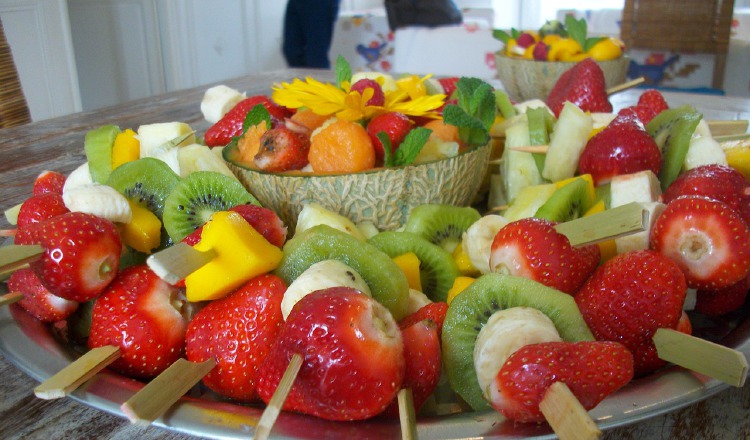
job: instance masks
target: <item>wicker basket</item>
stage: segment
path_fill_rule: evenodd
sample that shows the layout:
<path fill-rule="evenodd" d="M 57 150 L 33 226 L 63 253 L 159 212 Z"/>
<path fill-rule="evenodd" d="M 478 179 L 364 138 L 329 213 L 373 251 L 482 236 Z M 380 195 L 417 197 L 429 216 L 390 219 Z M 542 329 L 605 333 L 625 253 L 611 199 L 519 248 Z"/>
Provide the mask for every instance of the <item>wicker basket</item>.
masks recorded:
<path fill-rule="evenodd" d="M 0 128 L 8 127 L 25 124 L 31 121 L 29 110 L 23 93 L 14 61 L 2 27 L 2 23 L 0 20 Z"/>

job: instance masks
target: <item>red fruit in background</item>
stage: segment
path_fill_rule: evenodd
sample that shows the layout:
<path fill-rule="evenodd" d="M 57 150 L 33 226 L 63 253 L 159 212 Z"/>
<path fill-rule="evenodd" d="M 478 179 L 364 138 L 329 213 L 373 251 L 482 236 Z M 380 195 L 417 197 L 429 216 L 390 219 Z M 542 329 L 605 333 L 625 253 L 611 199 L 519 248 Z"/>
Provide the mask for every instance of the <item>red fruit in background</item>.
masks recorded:
<path fill-rule="evenodd" d="M 296 411 L 330 420 L 363 420 L 379 414 L 389 405 L 401 388 L 404 375 L 404 346 L 400 330 L 388 310 L 371 298 L 352 288 L 336 287 L 317 291 L 303 297 L 292 309 L 276 342 L 262 364 L 257 387 L 259 396 L 268 404 L 294 353 L 301 354 L 303 361 L 299 373 L 283 406 L 284 410 Z"/>
<path fill-rule="evenodd" d="M 70 301 L 51 294 L 41 283 L 41 282 L 31 269 L 25 268 L 14 271 L 8 280 L 8 291 L 23 293 L 23 298 L 18 303 L 26 312 L 43 322 L 49 323 L 64 320 L 77 310 L 79 302 Z"/>
<path fill-rule="evenodd" d="M 505 416 L 515 421 L 524 422 L 544 422 L 545 418 L 539 409 L 539 405 L 549 387 L 556 382 L 562 382 L 568 387 L 585 409 L 592 409 L 607 396 L 629 383 L 634 374 L 633 357 L 626 347 L 619 343 L 606 341 L 586 342 L 548 342 L 523 346 L 510 356 L 500 370 L 490 389 L 491 405 Z"/>
<path fill-rule="evenodd" d="M 233 137 L 241 134 L 245 118 L 252 108 L 259 104 L 264 105 L 269 112 L 272 118 L 281 121 L 290 116 L 289 110 L 274 103 L 267 96 L 260 95 L 249 97 L 239 102 L 217 122 L 205 131 L 204 140 L 207 146 L 211 147 L 227 145 L 231 141 Z"/>
<path fill-rule="evenodd" d="M 620 110 L 617 114 L 627 117 L 634 117 L 638 119 L 644 126 L 654 118 L 656 114 L 652 109 L 648 107 L 634 106 L 629 106 L 631 107 L 626 107 Z"/>
<path fill-rule="evenodd" d="M 107 220 L 90 214 L 79 212 L 68 212 L 39 223 L 33 224 L 19 230 L 15 237 L 15 243 L 24 245 L 37 244 L 44 248 L 44 253 L 40 259 L 29 264 L 47 289 L 53 294 L 72 301 L 85 302 L 98 296 L 116 276 L 119 268 L 119 260 L 122 247 L 118 231 L 114 224 Z"/>
<path fill-rule="evenodd" d="M 547 105 L 558 118 L 565 102 L 570 101 L 584 111 L 597 112 L 612 112 L 612 107 L 607 95 L 604 75 L 600 66 L 590 58 L 586 58 L 562 74 L 555 84 L 546 101 Z"/>
<path fill-rule="evenodd" d="M 436 324 L 438 335 L 440 338 L 442 335 L 442 328 L 448 308 L 448 304 L 445 302 L 432 302 L 422 307 L 418 310 L 402 319 L 399 323 L 399 327 L 403 330 L 421 321 L 428 320 Z"/>
<path fill-rule="evenodd" d="M 523 33 L 517 38 L 516 42 L 518 47 L 524 48 L 528 47 L 536 42 L 534 36 L 528 33 Z"/>
<path fill-rule="evenodd" d="M 742 173 L 731 167 L 724 165 L 712 164 L 697 167 L 684 172 L 667 188 L 662 196 L 665 204 L 681 196 L 690 195 L 699 195 L 724 202 L 737 211 L 749 226 L 750 224 L 750 183 Z"/>
<path fill-rule="evenodd" d="M 34 196 L 40 195 L 46 193 L 51 193 L 62 194 L 62 191 L 66 178 L 63 174 L 55 171 L 44 171 L 38 175 L 34 182 L 32 191 Z"/>
<path fill-rule="evenodd" d="M 284 323 L 280 305 L 286 288 L 285 282 L 276 276 L 268 274 L 254 278 L 226 297 L 210 302 L 195 315 L 188 325 L 186 336 L 186 351 L 187 359 L 193 362 L 202 362 L 212 358 L 216 359 L 216 365 L 202 380 L 207 387 L 224 396 L 243 401 L 257 400 L 256 382 L 260 364 L 268 353 Z"/>
<path fill-rule="evenodd" d="M 597 245 L 578 247 L 572 247 L 568 238 L 554 229 L 554 222 L 538 218 L 527 218 L 508 223 L 496 235 L 491 246 L 490 267 L 492 271 L 528 278 L 572 295 L 576 292 L 597 266 L 600 260 L 600 251 Z"/>
<path fill-rule="evenodd" d="M 61 195 L 54 192 L 45 192 L 31 197 L 22 203 L 18 213 L 17 224 L 17 228 L 23 228 L 33 223 L 42 222 L 56 216 L 69 212 L 69 210 L 65 205 Z"/>
<path fill-rule="evenodd" d="M 156 376 L 182 356 L 184 351 L 187 322 L 178 309 L 184 304 L 184 300 L 180 299 L 180 290 L 163 281 L 146 266 L 142 265 L 124 269 L 94 304 L 88 345 L 90 349 L 110 345 L 119 347 L 121 356 L 108 367 L 130 377 L 146 379 Z"/>
<path fill-rule="evenodd" d="M 658 328 L 675 329 L 682 316 L 687 287 L 684 276 L 675 262 L 651 249 L 620 254 L 602 264 L 584 284 L 574 298 L 586 322 L 597 340 L 621 342 L 633 353 L 636 377 L 647 374 L 666 364 L 658 356 L 652 338 Z"/>
<path fill-rule="evenodd" d="M 367 78 L 363 78 L 352 84 L 350 91 L 356 91 L 365 96 L 366 90 L 371 88 L 372 92 L 372 96 L 367 100 L 366 105 L 371 106 L 383 106 L 385 103 L 385 96 L 381 86 L 377 81 Z"/>
<path fill-rule="evenodd" d="M 230 208 L 229 211 L 233 211 L 238 213 L 259 233 L 274 246 L 281 248 L 286 240 L 287 228 L 277 214 L 273 211 L 267 208 L 252 204 L 242 204 Z M 199 243 L 202 230 L 202 225 L 182 240 L 193 247 L 198 241 Z"/>
<path fill-rule="evenodd" d="M 300 134 L 289 129 L 284 126 L 280 126 L 267 131 L 260 137 L 260 145 L 258 153 L 254 157 L 254 163 L 259 169 L 270 172 L 282 172 L 292 170 L 298 170 L 304 167 L 308 164 L 308 154 L 310 147 L 310 142 L 309 137 Z"/>
<path fill-rule="evenodd" d="M 540 41 L 535 44 L 532 52 L 532 56 L 534 60 L 541 61 L 547 61 L 548 56 L 549 48 L 544 42 Z"/>
<path fill-rule="evenodd" d="M 670 109 L 665 99 L 662 94 L 658 90 L 654 89 L 646 89 L 640 96 L 637 103 L 637 107 L 645 107 L 651 109 L 655 115 L 665 110 Z"/>
<path fill-rule="evenodd" d="M 670 201 L 656 220 L 650 234 L 650 247 L 676 262 L 685 275 L 688 286 L 693 288 L 716 290 L 735 284 L 750 274 L 750 228 L 734 209 L 725 203 L 702 196 L 683 196 Z"/>
<path fill-rule="evenodd" d="M 750 286 L 750 276 L 730 286 L 715 290 L 701 289 L 697 290 L 695 310 L 709 316 L 720 316 L 734 311 L 742 307 L 747 297 Z"/>
<path fill-rule="evenodd" d="M 600 132 L 595 135 L 589 140 L 581 154 L 579 161 L 578 170 L 580 174 L 591 174 L 596 185 L 609 182 L 613 176 L 634 173 L 639 171 L 650 170 L 658 175 L 662 162 L 661 153 L 657 144 L 645 129 L 642 123 L 632 114 L 626 113 L 618 116 Z"/>
<path fill-rule="evenodd" d="M 382 165 L 384 160 L 384 151 L 383 146 L 377 134 L 381 132 L 385 132 L 390 140 L 391 144 L 391 151 L 395 152 L 408 133 L 415 124 L 406 115 L 396 112 L 389 112 L 377 116 L 371 119 L 367 126 L 367 132 L 372 142 L 376 157 L 376 164 Z"/>
<path fill-rule="evenodd" d="M 458 77 L 450 77 L 446 78 L 439 78 L 438 81 L 443 89 L 443 93 L 447 96 L 445 97 L 450 97 L 457 88 L 456 84 L 460 78 Z"/>

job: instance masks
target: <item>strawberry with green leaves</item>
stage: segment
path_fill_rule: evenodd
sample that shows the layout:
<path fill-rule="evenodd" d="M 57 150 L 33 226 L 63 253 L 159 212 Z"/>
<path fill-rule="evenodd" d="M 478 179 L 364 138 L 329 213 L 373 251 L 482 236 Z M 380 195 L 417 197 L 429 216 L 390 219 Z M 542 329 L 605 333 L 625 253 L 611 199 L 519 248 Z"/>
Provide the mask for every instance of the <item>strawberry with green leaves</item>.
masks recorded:
<path fill-rule="evenodd" d="M 229 144 L 235 136 L 242 134 L 245 120 L 248 114 L 255 106 L 260 104 L 264 106 L 273 118 L 279 121 L 283 121 L 286 117 L 290 116 L 290 112 L 285 108 L 280 106 L 264 95 L 257 95 L 244 99 L 238 103 L 217 122 L 206 130 L 204 136 L 204 140 L 207 146 L 211 147 L 222 146 Z"/>
<path fill-rule="evenodd" d="M 591 112 L 612 112 L 612 105 L 608 98 L 605 81 L 604 74 L 600 66 L 593 59 L 587 58 L 577 63 L 562 74 L 554 86 L 546 100 L 547 105 L 558 118 L 565 102 L 569 101 L 584 111 Z"/>
<path fill-rule="evenodd" d="M 377 135 L 382 132 L 386 134 L 391 148 L 391 155 L 395 152 L 415 125 L 406 115 L 396 112 L 387 112 L 372 118 L 367 125 L 367 131 L 375 149 L 376 165 L 383 165 L 385 154 L 383 144 Z"/>

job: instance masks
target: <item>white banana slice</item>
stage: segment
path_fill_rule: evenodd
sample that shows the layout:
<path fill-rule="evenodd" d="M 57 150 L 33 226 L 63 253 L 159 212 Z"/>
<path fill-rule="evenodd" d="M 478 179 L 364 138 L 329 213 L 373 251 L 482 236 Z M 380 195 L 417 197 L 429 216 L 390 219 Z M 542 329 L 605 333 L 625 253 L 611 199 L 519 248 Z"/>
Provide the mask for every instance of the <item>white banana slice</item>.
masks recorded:
<path fill-rule="evenodd" d="M 486 215 L 471 225 L 463 235 L 462 240 L 463 249 L 469 258 L 473 266 L 483 274 L 491 272 L 489 264 L 492 243 L 497 232 L 510 222 L 506 218 L 500 215 Z"/>
<path fill-rule="evenodd" d="M 312 265 L 295 279 L 288 287 L 282 299 L 281 306 L 282 314 L 285 320 L 288 315 L 296 303 L 305 296 L 315 291 L 327 288 L 341 286 L 354 288 L 371 297 L 370 288 L 359 273 L 349 266 L 342 262 L 337 260 L 325 260 Z"/>
<path fill-rule="evenodd" d="M 165 147 L 170 141 L 194 132 L 188 124 L 180 122 L 167 122 L 165 123 L 158 123 L 143 125 L 139 127 L 137 136 L 140 143 L 140 157 L 158 157 L 165 150 L 174 147 Z M 190 136 L 182 142 L 182 145 L 187 145 L 195 143 L 195 136 Z"/>
<path fill-rule="evenodd" d="M 204 145 L 196 144 L 192 144 L 187 146 L 176 149 L 180 171 L 179 175 L 184 178 L 191 173 L 197 171 L 212 171 L 220 173 L 236 179 L 236 177 L 228 167 L 220 155 L 214 152 L 215 148 L 210 148 Z"/>
<path fill-rule="evenodd" d="M 238 103 L 246 98 L 246 94 L 238 91 L 225 85 L 217 85 L 206 90 L 202 102 L 201 100 L 200 108 L 204 118 L 209 123 L 214 124 L 219 121 L 222 117 Z"/>
<path fill-rule="evenodd" d="M 117 223 L 128 223 L 132 217 L 132 211 L 130 205 L 125 197 L 115 189 L 106 185 L 96 183 L 89 185 L 76 187 L 63 192 L 63 200 L 65 205 L 70 211 L 77 212 L 84 212 L 104 218 Z"/>
<path fill-rule="evenodd" d="M 474 364 L 479 385 L 487 397 L 491 391 L 491 386 L 502 366 L 511 354 L 523 346 L 537 343 L 558 341 L 562 340 L 552 321 L 542 311 L 529 307 L 515 307 L 494 312 L 477 336 L 473 354 Z"/>
<path fill-rule="evenodd" d="M 79 187 L 92 185 L 94 182 L 89 170 L 88 162 L 85 162 L 73 171 L 70 174 L 66 179 L 63 188 L 63 195 L 67 192 L 75 188 Z"/>
<path fill-rule="evenodd" d="M 176 148 L 162 149 L 164 148 L 159 148 L 150 150 L 155 154 L 154 158 L 158 159 L 167 164 L 174 173 L 181 176 L 182 172 L 181 163 L 178 156 L 180 149 Z"/>
<path fill-rule="evenodd" d="M 432 302 L 423 292 L 413 289 L 409 289 L 409 293 L 407 311 L 407 316 L 416 312 L 423 307 Z"/>
<path fill-rule="evenodd" d="M 303 231 L 311 228 L 317 225 L 324 224 L 339 230 L 350 234 L 361 241 L 366 241 L 367 239 L 355 224 L 348 218 L 325 208 L 319 204 L 315 203 L 309 203 L 304 205 L 298 217 L 295 232 L 295 234 L 299 234 Z"/>

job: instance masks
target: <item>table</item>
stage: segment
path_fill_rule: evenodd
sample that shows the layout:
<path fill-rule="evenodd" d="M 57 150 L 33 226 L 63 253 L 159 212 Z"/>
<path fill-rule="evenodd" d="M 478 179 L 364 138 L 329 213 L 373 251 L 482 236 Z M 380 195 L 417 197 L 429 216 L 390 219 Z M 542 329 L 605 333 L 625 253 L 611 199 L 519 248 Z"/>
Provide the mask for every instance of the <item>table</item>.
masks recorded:
<path fill-rule="evenodd" d="M 35 176 L 44 169 L 52 169 L 67 173 L 84 161 L 82 144 L 85 131 L 106 123 L 135 128 L 146 123 L 177 121 L 187 122 L 200 132 L 208 128 L 200 115 L 199 104 L 206 86 L 144 99 L 93 112 L 77 114 L 0 131 L 0 149 L 3 159 L 0 163 L 0 206 L 6 208 L 21 202 L 28 195 Z M 5 439 L 82 439 L 97 438 L 120 439 L 187 439 L 195 437 L 154 426 L 144 427 L 133 426 L 125 419 L 86 406 L 68 398 L 50 401 L 36 399 L 32 390 L 38 383 L 0 355 L 0 436 Z M 604 439 L 727 439 L 750 438 L 750 384 L 742 388 L 729 389 L 698 404 L 633 425 L 605 431 Z M 675 94 L 666 94 L 667 100 L 674 105 L 689 102 L 699 103 L 702 107 L 715 109 L 705 114 L 708 119 L 722 118 L 727 119 L 750 118 L 750 100 Z M 310 75 L 323 80 L 331 80 L 331 72 L 295 70 L 282 70 L 233 79 L 225 84 L 251 94 L 268 93 L 270 83 Z M 627 91 L 612 97 L 616 107 L 627 105 L 637 99 L 639 91 Z"/>

